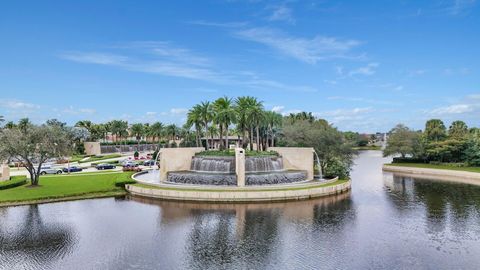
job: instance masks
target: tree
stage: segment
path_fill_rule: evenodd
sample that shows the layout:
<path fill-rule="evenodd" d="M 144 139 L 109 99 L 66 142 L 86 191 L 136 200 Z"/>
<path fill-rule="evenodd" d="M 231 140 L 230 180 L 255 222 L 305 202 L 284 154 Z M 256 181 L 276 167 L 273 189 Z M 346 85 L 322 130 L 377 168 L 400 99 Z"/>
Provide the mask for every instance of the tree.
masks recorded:
<path fill-rule="evenodd" d="M 128 123 L 127 121 L 117 120 L 112 120 L 109 124 L 110 130 L 113 135 L 115 135 L 115 141 L 118 141 L 118 138 L 120 138 L 128 136 L 128 130 L 127 132 L 128 127 Z"/>
<path fill-rule="evenodd" d="M 46 125 L 55 127 L 55 126 L 60 128 L 64 128 L 66 125 L 66 123 L 64 122 L 62 122 L 57 119 L 50 119 L 46 121 Z"/>
<path fill-rule="evenodd" d="M 228 138 L 229 134 L 229 126 L 236 121 L 236 116 L 235 109 L 232 105 L 232 99 L 225 96 L 218 99 L 213 103 L 214 121 L 216 123 L 219 125 L 220 135 L 222 143 L 221 144 L 221 148 L 228 150 L 229 146 Z M 225 140 L 223 140 L 223 136 L 225 133 Z"/>
<path fill-rule="evenodd" d="M 23 118 L 19 120 L 17 127 L 22 131 L 26 132 L 27 129 L 32 126 L 32 124 L 28 118 Z"/>
<path fill-rule="evenodd" d="M 137 145 L 139 145 L 142 138 L 144 134 L 145 130 L 145 128 L 143 124 L 141 123 L 134 123 L 130 128 L 131 135 L 135 136 L 135 137 L 137 141 Z"/>
<path fill-rule="evenodd" d="M 206 146 L 207 150 L 211 148 L 210 147 L 208 140 L 209 124 L 213 119 L 214 117 L 212 105 L 207 101 L 200 103 L 199 112 L 200 116 L 204 129 L 205 127 Z M 213 135 L 212 137 L 212 145 L 213 143 Z"/>
<path fill-rule="evenodd" d="M 312 122 L 308 119 L 292 121 L 289 117 L 285 117 L 280 142 L 281 145 L 295 147 L 313 147 L 319 156 L 321 168 L 325 175 L 330 177 L 335 176 L 342 178 L 346 178 L 353 163 L 353 158 L 354 152 L 343 136 L 343 134 L 323 120 L 319 119 Z"/>
<path fill-rule="evenodd" d="M 246 134 L 248 133 L 249 127 L 250 126 L 248 122 L 248 112 L 251 106 L 254 101 L 254 97 L 245 96 L 243 97 L 239 97 L 235 100 L 235 104 L 234 106 L 236 114 L 237 122 L 237 129 L 241 130 L 242 142 L 242 146 L 244 149 L 247 145 Z"/>
<path fill-rule="evenodd" d="M 251 103 L 247 111 L 247 121 L 251 123 L 250 128 L 250 134 L 251 132 L 250 138 L 253 138 L 253 130 L 255 127 L 256 133 L 256 137 L 257 151 L 260 151 L 260 136 L 259 132 L 260 126 L 262 123 L 264 119 L 264 115 L 263 102 L 259 101 L 255 98 L 251 101 Z M 250 148 L 250 150 L 253 150 L 253 146 L 251 143 Z"/>
<path fill-rule="evenodd" d="M 478 129 L 470 133 L 470 135 L 466 146 L 466 148 L 464 152 L 466 161 L 467 161 L 468 165 L 473 166 L 480 166 L 480 129 Z"/>
<path fill-rule="evenodd" d="M 0 123 L 3 123 L 5 121 L 4 116 L 0 115 Z"/>
<path fill-rule="evenodd" d="M 154 142 L 156 138 L 161 138 L 163 135 L 164 129 L 164 125 L 160 122 L 154 122 L 150 127 L 149 134 L 152 138 Z"/>
<path fill-rule="evenodd" d="M 469 132 L 468 127 L 465 122 L 461 121 L 454 121 L 449 128 L 448 135 L 451 138 L 455 138 L 460 139 L 465 137 L 468 133 Z"/>
<path fill-rule="evenodd" d="M 420 134 L 410 129 L 402 124 L 399 124 L 389 132 L 389 136 L 386 147 L 383 152 L 384 157 L 392 155 L 399 154 L 404 158 L 408 155 L 417 156 L 418 152 L 420 148 Z"/>
<path fill-rule="evenodd" d="M 271 111 L 267 111 L 266 110 L 264 119 L 268 129 L 268 132 L 267 137 L 269 134 L 270 138 L 270 144 L 267 146 L 273 147 L 275 146 L 275 142 L 276 130 L 282 123 L 282 117 L 283 116 L 278 113 Z M 268 143 L 268 137 L 267 139 L 267 145 Z"/>
<path fill-rule="evenodd" d="M 166 132 L 169 137 L 170 140 L 175 141 L 175 139 L 178 133 L 178 127 L 176 125 L 172 124 L 166 127 Z"/>
<path fill-rule="evenodd" d="M 431 119 L 426 122 L 425 133 L 426 139 L 429 141 L 436 141 L 443 140 L 446 136 L 446 128 L 443 122 L 439 119 Z"/>
<path fill-rule="evenodd" d="M 68 132 L 64 129 L 54 126 L 43 125 L 41 126 L 36 126 L 29 124 L 20 129 L 5 129 L 0 132 L 0 158 L 20 161 L 30 174 L 31 186 L 38 186 L 39 182 L 40 170 L 44 162 L 52 158 L 59 158 L 64 157 L 70 154 L 72 147 Z"/>
<path fill-rule="evenodd" d="M 200 139 L 201 141 L 201 135 L 200 135 L 202 127 L 203 122 L 202 113 L 202 106 L 200 105 L 195 105 L 187 114 L 187 121 L 186 126 L 189 130 L 192 126 L 195 128 L 196 144 L 197 147 L 200 147 L 201 144 Z"/>
<path fill-rule="evenodd" d="M 6 129 L 13 129 L 17 127 L 17 125 L 12 121 L 10 121 L 6 123 L 4 127 Z"/>

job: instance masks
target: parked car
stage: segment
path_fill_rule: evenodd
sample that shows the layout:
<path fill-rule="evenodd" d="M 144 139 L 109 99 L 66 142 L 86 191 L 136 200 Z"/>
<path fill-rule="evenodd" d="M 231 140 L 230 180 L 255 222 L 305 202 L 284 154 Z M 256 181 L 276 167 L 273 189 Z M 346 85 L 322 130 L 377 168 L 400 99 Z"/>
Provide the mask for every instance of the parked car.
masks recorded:
<path fill-rule="evenodd" d="M 62 169 L 58 168 L 54 168 L 50 166 L 44 166 L 40 168 L 40 173 L 41 175 L 52 174 L 60 174 L 62 173 Z"/>
<path fill-rule="evenodd" d="M 154 166 L 155 165 L 155 161 L 153 160 L 147 160 L 142 164 L 145 166 Z"/>
<path fill-rule="evenodd" d="M 77 166 L 69 166 L 71 167 L 66 167 L 62 169 L 64 173 L 65 171 L 65 173 L 72 172 L 81 172 L 83 169 Z"/>
<path fill-rule="evenodd" d="M 142 170 L 141 168 L 137 167 L 125 167 L 125 166 L 121 169 L 125 172 L 130 171 L 137 172 L 141 172 Z"/>
<path fill-rule="evenodd" d="M 114 169 L 117 167 L 115 165 L 106 163 L 102 163 L 104 164 L 98 164 L 96 167 L 97 170 Z"/>
<path fill-rule="evenodd" d="M 133 161 L 126 161 L 128 162 L 124 162 L 123 165 L 124 169 L 126 167 L 137 167 L 139 166 L 138 163 L 137 163 Z"/>

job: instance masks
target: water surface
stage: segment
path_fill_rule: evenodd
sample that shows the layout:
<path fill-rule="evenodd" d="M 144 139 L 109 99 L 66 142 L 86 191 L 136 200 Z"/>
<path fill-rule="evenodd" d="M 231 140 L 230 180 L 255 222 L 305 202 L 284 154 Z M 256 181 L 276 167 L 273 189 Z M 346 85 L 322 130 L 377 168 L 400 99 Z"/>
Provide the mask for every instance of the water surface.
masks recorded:
<path fill-rule="evenodd" d="M 352 175 L 352 191 L 336 196 L 306 201 L 285 203 L 225 205 L 167 202 L 134 198 L 116 199 L 112 198 L 16 207 L 0 208 L 0 269 L 377 269 L 479 269 L 480 263 L 480 186 L 405 178 L 382 172 L 381 165 L 388 160 L 381 157 L 381 152 L 367 151 L 358 156 Z"/>

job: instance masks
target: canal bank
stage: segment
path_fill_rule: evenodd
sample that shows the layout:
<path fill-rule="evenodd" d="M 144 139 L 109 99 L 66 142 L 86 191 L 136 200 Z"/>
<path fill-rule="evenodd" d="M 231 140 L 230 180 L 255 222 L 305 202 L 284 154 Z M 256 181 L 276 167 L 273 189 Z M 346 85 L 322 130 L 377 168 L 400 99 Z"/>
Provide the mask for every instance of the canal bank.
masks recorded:
<path fill-rule="evenodd" d="M 480 173 L 456 170 L 425 168 L 402 166 L 397 166 L 394 164 L 383 164 L 382 170 L 386 172 L 391 172 L 398 175 L 415 178 L 420 178 L 432 180 L 450 181 L 468 184 L 480 185 Z"/>

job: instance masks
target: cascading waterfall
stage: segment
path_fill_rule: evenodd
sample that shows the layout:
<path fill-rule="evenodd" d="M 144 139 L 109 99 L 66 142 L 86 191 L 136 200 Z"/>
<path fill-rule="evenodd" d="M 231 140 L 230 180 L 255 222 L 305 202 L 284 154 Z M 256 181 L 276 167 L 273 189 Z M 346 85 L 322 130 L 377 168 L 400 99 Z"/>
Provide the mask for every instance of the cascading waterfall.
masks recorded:
<path fill-rule="evenodd" d="M 206 185 L 236 185 L 235 164 L 235 157 L 194 156 L 191 161 L 191 167 L 189 171 L 182 171 L 172 172 L 168 174 L 167 181 L 175 183 L 185 184 Z M 245 157 L 246 185 L 263 185 L 289 183 L 303 181 L 308 177 L 306 171 L 297 171 L 285 170 L 282 157 L 274 156 L 265 156 L 263 157 Z"/>
<path fill-rule="evenodd" d="M 234 157 L 193 157 L 191 163 L 191 170 L 201 172 L 218 172 L 222 173 L 235 172 L 235 161 Z"/>
<path fill-rule="evenodd" d="M 314 149 L 313 153 L 314 151 L 315 156 L 318 169 L 318 175 L 315 175 L 315 178 L 317 178 L 321 180 L 323 178 L 321 165 L 319 157 L 316 151 Z"/>

